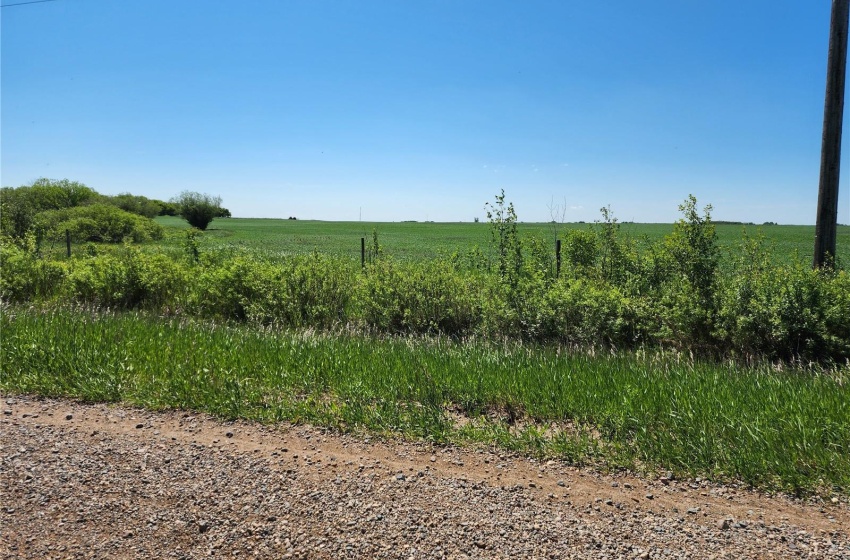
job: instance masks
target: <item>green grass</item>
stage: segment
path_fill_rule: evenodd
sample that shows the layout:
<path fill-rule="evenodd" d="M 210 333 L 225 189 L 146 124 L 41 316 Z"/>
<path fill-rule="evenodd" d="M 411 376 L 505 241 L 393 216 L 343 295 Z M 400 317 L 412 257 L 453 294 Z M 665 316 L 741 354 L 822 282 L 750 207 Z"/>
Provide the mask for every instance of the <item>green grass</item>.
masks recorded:
<path fill-rule="evenodd" d="M 462 255 L 478 246 L 483 251 L 487 250 L 490 232 L 488 223 L 429 223 L 411 222 L 389 223 L 335 222 L 269 219 L 230 218 L 214 220 L 205 234 L 202 243 L 209 249 L 246 249 L 272 255 L 318 251 L 322 253 L 360 259 L 360 239 L 365 237 L 367 244 L 371 242 L 373 231 L 377 231 L 380 243 L 388 255 L 405 260 L 419 260 L 436 258 L 457 252 Z M 742 239 L 744 230 L 751 238 L 761 234 L 775 250 L 776 258 L 786 261 L 792 260 L 796 256 L 810 263 L 814 241 L 814 226 L 750 226 L 717 224 L 719 246 L 734 251 Z M 639 242 L 645 239 L 652 241 L 661 239 L 672 231 L 672 224 L 643 224 L 621 223 L 621 232 Z M 163 216 L 155 220 L 173 232 L 163 243 L 167 246 L 180 247 L 182 236 L 173 234 L 189 226 L 182 218 Z M 539 235 L 547 239 L 554 239 L 554 225 L 545 223 L 524 223 L 519 226 L 521 235 Z M 850 226 L 839 226 L 837 243 L 840 262 L 850 263 Z M 591 228 L 593 224 L 570 223 L 559 226 L 560 238 L 569 230 Z"/>
<path fill-rule="evenodd" d="M 477 442 L 614 469 L 670 469 L 678 473 L 744 481 L 763 488 L 810 492 L 850 492 L 850 389 L 847 366 L 831 372 L 776 370 L 768 366 L 744 367 L 691 361 L 669 353 L 622 353 L 618 355 L 569 354 L 560 348 L 474 342 L 460 343 L 437 339 L 382 339 L 336 334 L 284 333 L 157 318 L 140 314 L 100 314 L 63 310 L 48 311 L 7 307 L 2 310 L 0 390 L 133 404 L 154 408 L 182 408 L 206 411 L 229 418 L 317 423 L 341 430 L 362 430 L 444 442 Z"/>

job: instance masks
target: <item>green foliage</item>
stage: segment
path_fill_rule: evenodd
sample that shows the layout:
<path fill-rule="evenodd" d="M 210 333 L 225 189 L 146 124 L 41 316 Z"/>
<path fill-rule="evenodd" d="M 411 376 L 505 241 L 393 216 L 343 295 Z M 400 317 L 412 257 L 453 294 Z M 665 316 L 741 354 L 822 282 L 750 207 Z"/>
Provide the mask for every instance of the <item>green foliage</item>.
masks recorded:
<path fill-rule="evenodd" d="M 199 315 L 280 327 L 302 327 L 327 328 L 347 322 L 347 314 L 355 279 L 354 269 L 319 254 L 295 256 L 276 263 L 237 256 L 219 263 L 203 262 L 191 272 L 197 280 L 191 297 L 191 308 Z"/>
<path fill-rule="evenodd" d="M 200 258 L 200 247 L 199 238 L 203 235 L 201 231 L 195 228 L 190 228 L 185 231 L 184 250 L 189 261 L 196 264 Z"/>
<path fill-rule="evenodd" d="M 83 184 L 65 179 L 61 180 L 53 180 L 41 178 L 29 185 L 16 188 L 5 187 L 0 190 L 0 233 L 15 239 L 23 239 L 33 226 L 36 217 L 39 213 L 52 210 L 59 210 L 92 203 L 99 197 L 96 192 Z"/>
<path fill-rule="evenodd" d="M 598 242 L 597 237 L 592 231 L 586 230 L 569 230 L 563 247 L 566 262 L 575 270 L 575 274 L 580 275 L 586 274 L 595 265 L 598 255 Z"/>
<path fill-rule="evenodd" d="M 635 313 L 628 298 L 616 287 L 583 279 L 574 280 L 567 279 L 556 284 L 545 296 L 543 308 L 545 314 L 542 318 L 542 332 L 546 338 L 559 340 L 571 345 L 587 347 L 608 346 L 630 347 L 637 341 Z"/>
<path fill-rule="evenodd" d="M 127 239 L 137 242 L 161 239 L 163 235 L 163 228 L 151 220 L 125 211 L 110 205 L 97 204 L 88 206 L 74 207 L 57 210 L 52 210 L 39 213 L 34 220 L 33 227 L 39 237 L 48 240 L 64 240 L 65 231 L 70 231 L 73 240 L 79 242 L 95 241 L 117 243 Z"/>
<path fill-rule="evenodd" d="M 71 231 L 74 241 L 101 241 L 118 242 L 128 236 L 137 241 L 162 238 L 161 226 L 147 221 L 138 221 L 103 207 L 114 207 L 128 213 L 147 218 L 153 218 L 161 212 L 163 203 L 140 196 L 125 193 L 114 196 L 101 195 L 81 183 L 65 179 L 53 180 L 42 178 L 28 185 L 17 188 L 6 187 L 0 190 L 0 234 L 21 241 L 32 230 L 40 240 L 64 236 L 65 229 Z"/>
<path fill-rule="evenodd" d="M 67 280 L 60 289 L 63 296 L 79 303 L 92 304 L 108 308 L 121 308 L 126 309 L 143 308 L 175 313 L 182 308 L 189 283 L 188 271 L 165 255 L 148 255 L 131 246 L 126 246 L 116 254 L 104 254 L 72 261 Z"/>
<path fill-rule="evenodd" d="M 793 360 L 815 360 L 828 356 L 840 359 L 850 357 L 850 321 L 847 314 L 850 309 L 850 277 L 846 270 L 814 270 L 802 264 L 772 265 L 770 253 L 761 240 L 749 240 L 744 241 L 738 265 L 722 280 L 719 296 L 719 317 L 716 335 L 728 346 L 743 356 L 766 356 L 772 359 Z"/>
<path fill-rule="evenodd" d="M 520 238 L 512 208 L 501 196 L 490 213 L 494 245 L 502 239 L 506 266 L 489 272 L 485 254 L 474 249 L 464 255 L 457 252 L 436 259 L 408 262 L 386 253 L 373 232 L 369 266 L 360 273 L 355 243 L 350 258 L 317 254 L 276 256 L 214 245 L 216 230 L 203 234 L 203 252 L 198 229 L 172 236 L 184 244 L 171 250 L 147 246 L 142 253 L 106 247 L 78 251 L 66 265 L 38 256 L 34 234 L 3 246 L 2 298 L 7 301 L 69 301 L 119 308 L 160 309 L 164 312 L 281 327 L 332 329 L 342 325 L 380 333 L 435 334 L 457 337 L 477 335 L 495 339 L 509 338 L 587 347 L 664 347 L 707 356 L 797 361 L 840 362 L 850 358 L 850 327 L 845 315 L 850 303 L 847 271 L 813 272 L 799 259 L 784 262 L 752 240 L 733 252 L 740 258 L 723 260 L 708 207 L 701 215 L 692 196 L 682 205 L 683 217 L 665 238 L 635 242 L 605 208 L 599 226 L 568 231 L 565 246 L 566 265 L 557 279 L 553 267 L 554 249 L 541 233 Z M 58 225 L 42 229 L 58 235 L 68 227 L 78 239 L 95 238 L 101 210 L 145 220 L 112 207 L 96 205 L 42 213 L 39 219 L 52 218 Z M 128 232 L 120 230 L 111 236 L 98 233 L 96 238 L 122 239 Z"/>
<path fill-rule="evenodd" d="M 698 214 L 696 198 L 691 194 L 679 208 L 684 216 L 674 224 L 672 233 L 665 238 L 662 250 L 663 257 L 655 262 L 665 268 L 668 278 L 664 284 L 660 295 L 661 337 L 669 341 L 676 340 L 678 344 L 692 348 L 711 347 L 717 306 L 715 297 L 720 254 L 715 229 L 710 217 L 711 205 L 704 207 L 702 216 Z"/>
<path fill-rule="evenodd" d="M 196 192 L 185 191 L 170 201 L 178 208 L 179 215 L 185 219 L 191 226 L 202 230 L 206 230 L 211 221 L 217 216 L 221 215 L 224 209 L 221 208 L 221 197 L 213 196 Z"/>
<path fill-rule="evenodd" d="M 597 222 L 597 246 L 598 255 L 596 259 L 599 276 L 606 281 L 618 286 L 624 286 L 633 279 L 635 275 L 639 273 L 636 250 L 631 240 L 621 234 L 621 225 L 609 207 L 604 207 L 600 209 L 603 218 Z"/>
<path fill-rule="evenodd" d="M 23 244 L 13 243 L 6 239 L 0 238 L 0 300 L 11 302 L 22 302 L 48 300 L 54 297 L 57 287 L 61 285 L 67 274 L 67 268 L 61 263 L 42 258 L 37 255 L 34 237 L 30 236 Z"/>
<path fill-rule="evenodd" d="M 179 216 L 179 208 L 176 203 L 157 200 L 154 200 L 155 203 L 160 206 L 160 210 L 158 215 L 163 216 Z"/>
<path fill-rule="evenodd" d="M 29 187 L 22 187 L 29 190 L 27 194 L 37 212 L 41 211 L 76 207 L 95 202 L 98 196 L 94 190 L 81 183 L 67 179 L 55 180 L 40 178 L 32 183 Z"/>
<path fill-rule="evenodd" d="M 315 253 L 308 256 L 298 256 L 287 259 L 278 265 L 273 265 L 270 273 L 258 279 L 260 283 L 254 287 L 256 297 L 249 302 L 247 313 L 249 320 L 263 324 L 294 327 L 327 329 L 347 322 L 350 301 L 356 278 L 353 267 L 340 266 L 327 257 Z"/>
<path fill-rule="evenodd" d="M 439 333 L 451 335 L 461 335 L 471 331 L 480 323 L 481 293 L 482 286 L 475 275 L 460 273 L 446 263 L 432 261 L 421 263 L 396 263 L 386 259 L 369 266 L 361 278 L 356 302 L 357 316 L 371 329 L 383 332 L 400 333 Z"/>
<path fill-rule="evenodd" d="M 495 249 L 499 275 L 502 280 L 512 285 L 516 284 L 522 264 L 521 244 L 518 233 L 517 224 L 517 218 L 513 203 L 506 203 L 506 197 L 503 189 L 500 195 L 495 196 L 495 203 L 486 203 L 485 208 L 490 227 L 492 247 Z"/>
<path fill-rule="evenodd" d="M 0 188 L 0 233 L 13 239 L 22 240 L 31 228 L 33 219 L 37 211 L 25 188 L 16 189 L 9 187 Z"/>
<path fill-rule="evenodd" d="M 692 194 L 678 209 L 685 215 L 674 224 L 673 232 L 666 240 L 665 245 L 679 273 L 701 298 L 701 305 L 711 308 L 720 255 L 715 228 L 711 221 L 710 212 L 712 208 L 709 204 L 703 208 L 703 216 L 698 215 L 696 198 Z"/>
<path fill-rule="evenodd" d="M 142 196 L 133 195 L 129 193 L 122 193 L 118 195 L 103 197 L 105 203 L 113 205 L 125 211 L 148 218 L 153 218 L 160 214 L 163 208 L 159 202 Z"/>

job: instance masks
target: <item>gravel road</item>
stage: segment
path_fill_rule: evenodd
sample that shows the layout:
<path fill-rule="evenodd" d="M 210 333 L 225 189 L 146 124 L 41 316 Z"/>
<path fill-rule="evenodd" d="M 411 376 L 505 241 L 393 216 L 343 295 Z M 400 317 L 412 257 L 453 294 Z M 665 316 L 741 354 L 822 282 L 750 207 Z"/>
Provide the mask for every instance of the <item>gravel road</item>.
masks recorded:
<path fill-rule="evenodd" d="M 122 407 L 2 395 L 0 423 L 0 558 L 40 558 L 582 558 L 605 559 L 670 558 L 821 558 L 850 560 L 850 509 L 846 498 L 802 501 L 765 495 L 736 486 L 720 486 L 697 480 L 646 479 L 628 475 L 605 475 L 551 461 L 540 462 L 493 451 L 450 448 L 339 435 L 314 427 L 223 422 L 200 414 L 178 411 L 152 412 Z"/>

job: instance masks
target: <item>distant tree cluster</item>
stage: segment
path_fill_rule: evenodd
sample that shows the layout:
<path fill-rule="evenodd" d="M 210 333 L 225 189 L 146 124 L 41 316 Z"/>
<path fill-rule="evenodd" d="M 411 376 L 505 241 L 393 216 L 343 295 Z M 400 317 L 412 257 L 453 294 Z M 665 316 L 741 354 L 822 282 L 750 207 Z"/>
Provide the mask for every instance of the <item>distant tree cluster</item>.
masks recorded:
<path fill-rule="evenodd" d="M 137 241 L 162 237 L 162 228 L 151 219 L 159 215 L 182 216 L 192 223 L 187 216 L 204 215 L 197 206 L 207 204 L 212 204 L 212 215 L 200 229 L 204 229 L 214 217 L 230 217 L 230 211 L 221 206 L 221 198 L 195 193 L 184 193 L 168 202 L 126 193 L 115 195 L 104 195 L 81 183 L 67 179 L 55 180 L 40 178 L 30 184 L 18 187 L 3 187 L 0 191 L 0 235 L 15 240 L 22 240 L 31 235 L 39 240 L 62 236 L 69 232 L 75 241 L 94 241 L 119 242 L 127 238 Z"/>

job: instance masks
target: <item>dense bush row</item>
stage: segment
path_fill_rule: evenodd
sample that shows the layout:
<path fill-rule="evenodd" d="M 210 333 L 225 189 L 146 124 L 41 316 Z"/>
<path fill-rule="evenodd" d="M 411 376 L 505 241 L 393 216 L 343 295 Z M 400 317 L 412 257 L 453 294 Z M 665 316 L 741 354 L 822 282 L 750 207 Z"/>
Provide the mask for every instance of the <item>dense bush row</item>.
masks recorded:
<path fill-rule="evenodd" d="M 620 235 L 616 221 L 607 217 L 596 228 L 570 232 L 564 242 L 562 271 L 557 276 L 550 249 L 539 238 L 518 239 L 512 210 L 493 213 L 494 250 L 489 253 L 407 264 L 379 255 L 363 271 L 356 263 L 317 254 L 292 256 L 273 261 L 245 254 L 232 255 L 200 252 L 192 232 L 187 240 L 187 258 L 180 259 L 126 245 L 115 251 L 92 250 L 66 261 L 49 261 L 19 244 L 5 242 L 0 249 L 0 296 L 5 301 L 79 303 L 115 308 L 133 308 L 282 327 L 332 328 L 345 325 L 383 333 L 424 333 L 464 336 L 511 337 L 584 346 L 634 347 L 644 345 L 675 347 L 700 354 L 791 360 L 844 361 L 850 358 L 850 276 L 845 269 L 813 270 L 800 264 L 778 264 L 759 240 L 745 240 L 735 258 L 722 258 L 707 209 L 701 216 L 692 197 L 681 207 L 684 215 L 664 242 L 640 245 Z"/>
<path fill-rule="evenodd" d="M 5 187 L 0 190 L 0 235 L 23 243 L 30 235 L 38 244 L 64 240 L 68 232 L 76 242 L 120 242 L 126 239 L 136 242 L 159 239 L 163 236 L 162 228 L 151 219 L 158 215 L 182 215 L 191 225 L 204 229 L 214 217 L 230 217 L 230 212 L 221 206 L 221 198 L 192 192 L 184 192 L 168 202 L 125 193 L 112 196 L 101 194 L 81 183 L 67 180 L 53 180 L 42 178 L 19 188 Z"/>

